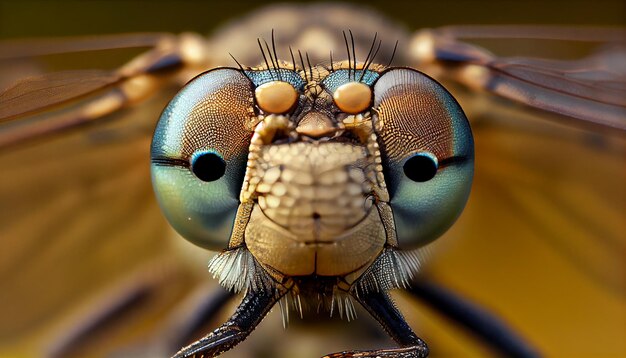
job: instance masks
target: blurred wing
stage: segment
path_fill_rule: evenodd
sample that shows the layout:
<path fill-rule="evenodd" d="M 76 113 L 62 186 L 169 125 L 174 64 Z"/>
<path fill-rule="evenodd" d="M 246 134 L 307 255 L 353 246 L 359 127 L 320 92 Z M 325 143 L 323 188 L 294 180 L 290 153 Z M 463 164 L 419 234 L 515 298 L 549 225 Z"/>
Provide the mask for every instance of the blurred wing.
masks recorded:
<path fill-rule="evenodd" d="M 173 35 L 165 33 L 131 33 L 127 34 L 104 35 L 62 38 L 44 38 L 12 40 L 7 40 L 0 42 L 0 60 L 14 59 L 56 54 L 65 54 L 73 52 L 80 52 L 129 48 L 151 48 L 155 47 L 167 39 L 173 38 Z"/>
<path fill-rule="evenodd" d="M 91 70 L 83 70 L 81 71 L 65 71 L 30 77 L 18 82 L 0 94 L 0 123 L 8 122 L 14 117 L 49 108 L 94 92 L 117 83 L 122 79 L 115 71 Z"/>
<path fill-rule="evenodd" d="M 0 148 L 72 128 L 98 119 L 145 99 L 161 88 L 170 78 L 176 69 L 182 68 L 187 62 L 189 53 L 202 53 L 202 40 L 193 35 L 189 34 L 178 37 L 156 34 L 137 34 L 73 39 L 60 39 L 29 53 L 29 43 L 34 41 L 0 43 L 0 49 L 7 50 L 10 56 L 6 56 L 5 60 L 26 56 L 30 59 L 43 54 L 58 53 L 64 50 L 73 51 L 89 51 L 107 49 L 117 44 L 123 47 L 133 47 L 152 46 L 150 50 L 145 52 L 114 70 L 72 70 L 40 74 L 24 78 L 9 85 L 0 94 Z M 201 62 L 207 58 L 195 58 Z M 47 40 L 33 40 L 37 43 Z M 7 82 L 0 79 L 0 84 Z M 5 62 L 9 65 L 15 62 Z"/>
<path fill-rule="evenodd" d="M 145 99 L 155 92 L 161 85 L 158 79 L 151 76 L 139 76 L 132 78 L 125 78 L 112 71 L 83 70 L 81 71 L 66 71 L 42 75 L 21 81 L 0 94 L 0 112 L 5 115 L 0 120 L 0 150 L 16 144 L 23 144 L 31 140 L 49 138 L 65 130 L 72 129 L 84 124 L 96 122 L 108 115 L 112 114 L 129 105 Z"/>
<path fill-rule="evenodd" d="M 551 27 L 545 28 L 517 27 L 451 27 L 417 34 L 413 44 L 413 52 L 418 61 L 427 61 L 442 66 L 449 71 L 446 75 L 474 89 L 486 90 L 500 96 L 543 110 L 559 114 L 586 124 L 603 126 L 626 130 L 624 115 L 626 107 L 626 49 L 623 45 L 623 39 L 626 34 L 625 29 L 578 29 Z M 544 40 L 591 43 L 593 52 L 582 58 L 552 60 L 518 56 L 506 57 L 498 57 L 483 48 L 459 40 L 460 38 L 476 40 L 488 38 L 511 39 L 525 38 L 535 41 Z M 539 42 L 535 47 L 542 48 Z M 514 34 L 515 28 L 520 33 Z"/>
<path fill-rule="evenodd" d="M 499 59 L 484 65 L 491 72 L 483 86 L 499 95 L 534 107 L 591 123 L 626 130 L 626 121 L 624 115 L 626 108 L 626 73 L 620 73 L 608 65 L 614 61 L 626 61 L 626 50 L 597 54 L 593 57 L 577 61 L 551 61 L 520 58 Z"/>

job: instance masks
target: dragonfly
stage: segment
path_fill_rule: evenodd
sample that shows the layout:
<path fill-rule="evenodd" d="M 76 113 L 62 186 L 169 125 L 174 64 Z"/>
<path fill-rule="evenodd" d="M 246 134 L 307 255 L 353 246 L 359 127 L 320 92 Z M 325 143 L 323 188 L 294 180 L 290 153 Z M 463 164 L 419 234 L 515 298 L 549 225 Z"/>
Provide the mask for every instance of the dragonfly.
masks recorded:
<path fill-rule="evenodd" d="M 184 39 L 160 35 L 99 37 L 97 41 L 51 43 L 49 48 L 22 42 L 1 52 L 30 58 L 43 54 L 27 52 L 34 48 L 45 53 L 128 46 L 154 47 L 117 71 L 78 71 L 43 77 L 58 84 L 59 90 L 41 101 L 41 92 L 33 91 L 39 77 L 28 78 L 26 92 L 15 86 L 4 92 L 14 103 L 1 106 L 8 120 L 0 130 L 4 142 L 2 161 L 13 173 L 3 178 L 3 235 L 12 252 L 3 265 L 3 307 L 7 307 L 6 346 L 7 352 L 67 353 L 68 344 L 78 356 L 95 346 L 123 345 L 146 336 L 146 326 L 126 318 L 113 342 L 98 336 L 97 327 L 105 326 L 109 313 L 133 311 L 139 322 L 167 321 L 169 332 L 198 313 L 184 307 L 199 307 L 206 298 L 206 287 L 201 284 L 208 256 L 188 247 L 171 249 L 185 240 L 164 238 L 174 235 L 159 216 L 147 173 L 150 139 L 160 108 L 193 76 L 217 65 L 233 65 L 229 52 L 243 64 L 260 65 L 255 36 L 269 38 L 272 26 L 280 41 L 307 50 L 313 63 L 329 62 L 329 47 L 316 52 L 316 44 L 336 42 L 335 57 L 346 52 L 339 35 L 348 25 L 332 26 L 324 33 L 318 23 L 308 35 L 299 37 L 275 25 L 276 13 L 269 10 L 222 30 L 210 42 L 211 50 L 192 57 L 181 67 L 183 52 L 195 46 L 203 50 L 206 40 L 192 35 Z M 366 29 L 350 24 L 356 36 L 356 57 L 365 59 L 373 33 L 402 43 L 393 63 L 414 66 L 441 80 L 451 90 L 470 118 L 476 142 L 476 177 L 467 210 L 444 239 L 454 242 L 430 259 L 427 274 L 487 303 L 521 328 L 543 352 L 578 352 L 555 338 L 582 335 L 595 346 L 586 352 L 617 352 L 624 309 L 621 258 L 623 223 L 623 104 L 618 104 L 623 86 L 612 65 L 605 65 L 615 54 L 602 53 L 577 62 L 557 62 L 499 58 L 460 41 L 462 36 L 473 38 L 517 36 L 582 39 L 593 44 L 620 41 L 613 31 L 558 31 L 514 29 L 450 28 L 410 35 L 386 23 L 376 27 L 378 16 L 364 11 L 357 18 L 368 19 Z M 429 337 L 428 331 L 437 331 L 437 318 L 411 310 L 406 319 L 425 325 L 419 330 L 434 352 L 452 349 L 485 351 L 468 340 L 446 339 L 450 331 Z M 341 8 L 319 8 L 303 10 L 304 24 L 314 11 L 340 14 Z M 164 318 L 163 307 L 170 308 L 184 296 L 185 306 Z M 381 46 L 380 57 L 391 56 L 393 40 Z M 67 299 L 85 292 L 98 293 L 81 301 Z M 249 30 L 250 24 L 269 24 L 260 30 Z M 152 101 L 161 104 L 156 112 L 147 110 Z M 204 256 L 188 266 L 184 265 L 194 255 Z M 279 53 L 289 55 L 284 45 L 278 43 Z M 178 261 L 174 252 L 186 251 Z M 353 347 L 337 344 L 339 350 Z M 596 310 L 585 309 L 595 302 Z"/>

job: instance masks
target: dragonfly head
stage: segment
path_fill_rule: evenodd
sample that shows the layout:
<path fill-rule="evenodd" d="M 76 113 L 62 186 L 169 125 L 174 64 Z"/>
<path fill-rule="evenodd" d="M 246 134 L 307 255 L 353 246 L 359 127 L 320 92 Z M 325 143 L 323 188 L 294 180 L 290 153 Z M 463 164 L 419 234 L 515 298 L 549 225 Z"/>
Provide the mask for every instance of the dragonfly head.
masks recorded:
<path fill-rule="evenodd" d="M 222 68 L 209 71 L 195 78 L 174 98 L 164 111 L 157 127 L 152 146 L 152 174 L 157 197 L 170 223 L 188 240 L 212 250 L 245 246 L 262 264 L 287 275 L 298 276 L 310 275 L 333 276 L 345 275 L 367 266 L 387 247 L 411 249 L 421 246 L 442 234 L 459 215 L 468 197 L 473 169 L 473 144 L 468 122 L 457 103 L 443 87 L 420 72 L 406 68 L 388 68 L 379 65 L 363 66 L 343 62 L 299 69 L 292 65 L 244 69 Z"/>

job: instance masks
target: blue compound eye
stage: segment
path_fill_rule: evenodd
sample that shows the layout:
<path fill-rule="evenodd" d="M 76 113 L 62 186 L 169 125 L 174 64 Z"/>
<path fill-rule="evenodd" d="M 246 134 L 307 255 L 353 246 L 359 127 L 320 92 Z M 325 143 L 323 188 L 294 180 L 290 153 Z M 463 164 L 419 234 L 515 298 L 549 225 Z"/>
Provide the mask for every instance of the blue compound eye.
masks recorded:
<path fill-rule="evenodd" d="M 158 201 L 169 223 L 185 238 L 195 244 L 213 250 L 220 250 L 227 247 L 239 203 L 239 195 L 244 176 L 248 150 L 255 123 L 253 86 L 246 75 L 236 69 L 216 69 L 198 76 L 183 88 L 168 105 L 161 116 L 153 139 L 151 151 L 151 167 L 153 184 Z"/>
<path fill-rule="evenodd" d="M 384 171 L 400 247 L 409 249 L 421 246 L 437 238 L 451 226 L 463 209 L 469 195 L 473 174 L 474 153 L 472 134 L 467 119 L 456 101 L 440 84 L 414 69 L 395 68 L 382 73 L 374 86 L 374 112 L 373 119 L 380 142 Z"/>

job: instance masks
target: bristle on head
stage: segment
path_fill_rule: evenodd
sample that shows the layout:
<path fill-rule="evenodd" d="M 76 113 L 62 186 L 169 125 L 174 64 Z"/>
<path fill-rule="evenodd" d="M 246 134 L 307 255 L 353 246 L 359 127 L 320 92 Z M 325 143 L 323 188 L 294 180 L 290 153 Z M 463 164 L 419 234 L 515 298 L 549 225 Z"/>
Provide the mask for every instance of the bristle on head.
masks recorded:
<path fill-rule="evenodd" d="M 409 287 L 411 282 L 419 271 L 424 260 L 428 250 L 424 248 L 416 250 L 404 251 L 396 249 L 386 249 L 362 276 L 354 287 L 356 294 L 377 291 L 387 291 L 392 289 Z"/>
<path fill-rule="evenodd" d="M 257 291 L 266 291 L 275 289 L 275 284 L 273 280 L 258 263 L 246 248 L 241 247 L 236 249 L 222 252 L 213 257 L 209 262 L 208 267 L 209 272 L 213 274 L 213 277 L 218 279 L 220 284 L 227 289 L 236 292 L 247 292 L 248 290 Z"/>

